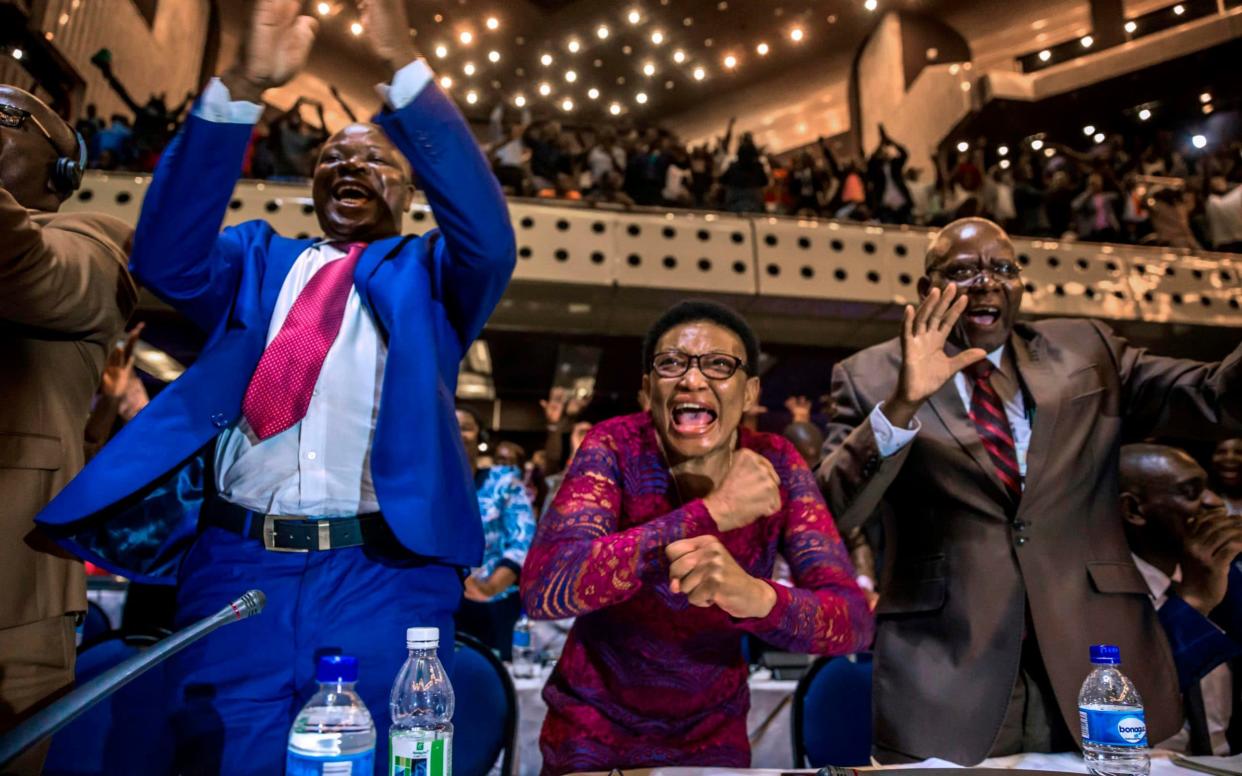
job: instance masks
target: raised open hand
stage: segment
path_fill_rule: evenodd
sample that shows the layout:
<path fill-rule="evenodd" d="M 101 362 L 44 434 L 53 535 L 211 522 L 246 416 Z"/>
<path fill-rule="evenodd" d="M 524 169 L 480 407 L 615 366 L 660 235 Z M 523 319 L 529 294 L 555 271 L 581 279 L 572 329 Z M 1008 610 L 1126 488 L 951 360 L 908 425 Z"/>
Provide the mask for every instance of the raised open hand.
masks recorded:
<path fill-rule="evenodd" d="M 264 90 L 284 85 L 292 79 L 305 65 L 318 28 L 318 22 L 313 17 L 299 14 L 301 3 L 297 0 L 255 0 L 250 21 L 237 63 L 221 78 L 234 100 L 260 101 Z"/>
<path fill-rule="evenodd" d="M 901 336 L 902 362 L 896 388 L 885 404 L 884 413 L 890 422 L 901 427 L 908 427 L 919 407 L 959 371 L 985 358 L 987 353 L 979 348 L 971 348 L 952 356 L 945 352 L 946 341 L 968 303 L 968 296 L 958 294 L 956 285 L 950 283 L 944 290 L 933 288 L 916 309 L 908 304 L 904 311 Z"/>
<path fill-rule="evenodd" d="M 813 408 L 812 402 L 805 396 L 791 396 L 785 400 L 785 406 L 792 416 L 792 422 L 796 423 L 805 422 L 810 422 Z"/>
<path fill-rule="evenodd" d="M 394 72 L 415 60 L 418 55 L 417 49 L 410 40 L 410 28 L 404 5 L 404 0 L 359 0 L 359 7 L 362 23 L 372 47 Z"/>

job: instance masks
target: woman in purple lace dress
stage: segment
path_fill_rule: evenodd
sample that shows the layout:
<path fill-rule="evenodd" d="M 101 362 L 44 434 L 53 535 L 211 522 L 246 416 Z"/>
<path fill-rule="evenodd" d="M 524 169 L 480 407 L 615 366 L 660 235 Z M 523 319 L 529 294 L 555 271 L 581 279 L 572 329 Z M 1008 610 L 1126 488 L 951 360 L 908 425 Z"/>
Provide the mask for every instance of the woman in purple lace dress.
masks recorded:
<path fill-rule="evenodd" d="M 549 709 L 541 737 L 545 774 L 661 766 L 749 766 L 747 669 L 741 653 L 741 638 L 747 632 L 788 651 L 839 655 L 867 648 L 875 626 L 847 555 L 809 469 L 784 438 L 738 428 L 743 412 L 758 400 L 758 342 L 746 322 L 730 309 L 702 301 L 676 305 L 657 322 L 645 341 L 643 389 L 652 401 L 649 412 L 617 418 L 596 426 L 582 444 L 551 507 L 540 523 L 521 576 L 521 590 L 528 615 L 544 619 L 577 618 L 543 695 Z M 787 588 L 769 580 L 778 552 L 789 562 L 795 585 Z"/>

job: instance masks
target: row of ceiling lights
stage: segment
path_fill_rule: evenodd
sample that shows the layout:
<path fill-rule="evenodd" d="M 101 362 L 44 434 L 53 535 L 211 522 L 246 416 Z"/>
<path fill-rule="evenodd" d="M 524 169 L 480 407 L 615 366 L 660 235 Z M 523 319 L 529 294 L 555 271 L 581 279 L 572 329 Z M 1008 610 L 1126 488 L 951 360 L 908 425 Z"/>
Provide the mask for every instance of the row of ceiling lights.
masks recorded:
<path fill-rule="evenodd" d="M 1044 49 L 1039 51 L 1037 56 L 1040 62 L 1047 63 L 1052 59 L 1054 53 L 1049 49 Z M 1138 22 L 1131 20 L 1124 24 L 1123 29 L 1127 35 L 1133 35 L 1138 29 Z M 1089 34 L 1081 37 L 1079 41 L 1082 48 L 1087 49 L 1091 48 L 1094 44 L 1094 37 Z M 1172 13 L 1176 16 L 1180 16 L 1184 15 L 1186 11 L 1185 6 L 1181 4 L 1177 4 L 1172 7 Z"/>
<path fill-rule="evenodd" d="M 742 60 L 739 52 L 731 51 L 722 55 L 720 62 L 723 71 L 734 72 L 741 66 Z M 795 46 L 805 41 L 808 34 L 804 24 L 795 24 L 786 29 L 785 36 Z M 475 33 L 470 28 L 458 30 L 457 39 L 462 48 L 472 46 L 476 41 Z M 709 77 L 708 68 L 700 63 L 693 66 L 688 75 L 695 81 L 700 83 Z M 654 29 L 647 37 L 657 48 L 669 41 L 669 36 L 663 29 Z M 585 48 L 580 38 L 571 35 L 564 43 L 569 54 L 578 54 Z M 639 9 L 631 8 L 624 16 L 631 26 L 638 26 L 647 20 Z M 640 71 L 646 78 L 653 78 L 659 70 L 656 63 L 648 58 L 642 65 Z M 601 41 L 609 39 L 614 32 L 607 24 L 601 23 L 594 28 L 594 35 Z M 437 59 L 446 59 L 452 51 L 446 42 L 438 42 L 432 51 Z M 683 48 L 678 48 L 670 55 L 675 65 L 686 65 L 690 58 Z M 767 41 L 762 40 L 753 45 L 756 56 L 765 57 L 774 49 Z M 317 2 L 316 11 L 322 16 L 330 16 L 338 10 L 331 2 Z M 472 77 L 480 71 L 475 62 L 465 62 L 461 68 L 465 77 Z M 490 32 L 500 29 L 502 23 L 496 16 L 488 16 L 483 24 Z M 556 59 L 551 53 L 544 51 L 539 60 L 542 67 L 551 67 Z M 498 64 L 502 58 L 500 51 L 491 48 L 486 56 L 489 63 Z M 645 104 L 650 100 L 646 91 L 637 91 L 633 98 L 637 105 Z M 478 91 L 471 89 L 465 93 L 466 103 L 473 105 L 479 101 Z M 566 82 L 572 84 L 578 81 L 578 72 L 570 68 L 563 75 Z M 551 95 L 552 86 L 545 81 L 536 89 L 543 98 Z M 513 103 L 521 109 L 529 102 L 523 93 L 513 95 Z M 355 21 L 349 26 L 353 36 L 361 36 L 364 31 L 361 22 Z M 566 96 L 559 105 L 564 111 L 574 110 L 574 100 Z M 878 0 L 864 0 L 863 8 L 871 13 L 878 9 Z M 624 109 L 620 102 L 611 102 L 608 111 L 618 116 Z M 454 85 L 453 77 L 445 75 L 440 78 L 441 87 L 448 89 Z M 588 99 L 595 101 L 599 99 L 599 90 L 593 86 L 587 93 Z M 718 10 L 727 10 L 727 0 L 722 0 L 718 5 Z M 621 50 L 628 55 L 632 53 L 632 46 L 627 45 Z M 682 23 L 689 27 L 694 20 L 688 16 Z M 666 89 L 674 89 L 674 81 L 665 82 Z M 435 22 L 443 22 L 443 14 L 436 14 Z M 710 48 L 714 43 L 709 37 L 704 44 Z M 617 78 L 618 85 L 624 85 L 624 76 Z M 834 15 L 827 18 L 830 24 L 836 22 Z M 517 75 L 524 75 L 523 68 L 518 68 Z M 603 63 L 597 59 L 594 64 L 598 67 Z"/>

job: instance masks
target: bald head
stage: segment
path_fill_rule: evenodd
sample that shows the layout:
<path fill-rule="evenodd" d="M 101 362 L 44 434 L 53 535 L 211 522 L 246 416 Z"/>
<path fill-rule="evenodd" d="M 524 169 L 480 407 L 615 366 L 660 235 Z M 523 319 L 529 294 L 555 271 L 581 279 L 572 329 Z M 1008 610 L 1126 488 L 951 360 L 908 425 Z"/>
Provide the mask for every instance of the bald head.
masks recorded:
<path fill-rule="evenodd" d="M 1003 228 L 989 219 L 978 217 L 970 217 L 956 220 L 942 228 L 935 236 L 925 256 L 925 271 L 929 271 L 935 266 L 941 263 L 953 252 L 969 245 L 977 249 L 992 244 L 1007 244 L 1012 249 L 1009 237 Z"/>
<path fill-rule="evenodd" d="M 76 159 L 78 154 L 76 135 L 66 122 L 36 96 L 15 86 L 0 84 L 0 104 L 8 109 L 6 119 L 20 123 L 15 127 L 0 125 L 0 184 L 24 207 L 35 210 L 54 212 L 71 192 L 57 190 L 52 175 L 57 159 L 64 156 Z"/>
<path fill-rule="evenodd" d="M 1120 453 L 1120 488 L 1122 492 L 1144 495 L 1167 487 L 1167 482 L 1181 472 L 1203 471 L 1193 459 L 1181 449 L 1157 444 L 1143 443 L 1123 446 Z"/>
<path fill-rule="evenodd" d="M 822 456 L 822 451 L 824 440 L 823 434 L 817 426 L 808 422 L 794 422 L 787 426 L 783 432 L 783 436 L 792 443 L 802 457 L 810 467 L 815 468 Z"/>
<path fill-rule="evenodd" d="M 348 126 L 331 136 L 323 146 L 314 172 L 312 193 L 320 224 L 329 239 L 348 241 L 372 241 L 399 234 L 404 213 L 409 209 L 414 191 L 409 162 L 379 127 L 373 124 L 357 123 Z"/>

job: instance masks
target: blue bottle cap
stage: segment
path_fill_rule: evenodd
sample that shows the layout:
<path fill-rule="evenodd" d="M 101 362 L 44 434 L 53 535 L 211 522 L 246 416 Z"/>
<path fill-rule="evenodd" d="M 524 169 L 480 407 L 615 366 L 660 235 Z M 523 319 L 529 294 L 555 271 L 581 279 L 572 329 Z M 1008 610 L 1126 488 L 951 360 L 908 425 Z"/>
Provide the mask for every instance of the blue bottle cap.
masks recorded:
<path fill-rule="evenodd" d="M 316 680 L 321 683 L 356 682 L 358 678 L 358 662 L 356 657 L 345 655 L 324 655 L 319 658 L 317 669 Z"/>
<path fill-rule="evenodd" d="M 1119 665 L 1121 661 L 1119 647 L 1112 645 L 1094 645 L 1090 647 L 1090 659 L 1093 664 L 1106 665 Z"/>

